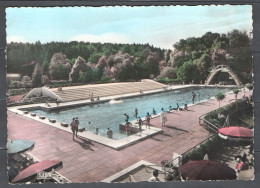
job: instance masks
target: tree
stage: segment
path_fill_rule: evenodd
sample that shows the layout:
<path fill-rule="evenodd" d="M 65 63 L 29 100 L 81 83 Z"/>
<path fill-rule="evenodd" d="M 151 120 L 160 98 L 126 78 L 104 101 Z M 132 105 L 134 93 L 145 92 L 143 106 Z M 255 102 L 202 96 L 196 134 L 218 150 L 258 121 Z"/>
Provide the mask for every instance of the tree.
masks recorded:
<path fill-rule="evenodd" d="M 198 77 L 197 70 L 197 66 L 190 61 L 189 62 L 185 62 L 178 70 L 177 73 L 178 79 L 180 79 L 181 80 L 189 83 L 193 81 L 191 80 L 199 80 L 197 79 Z"/>
<path fill-rule="evenodd" d="M 38 62 L 35 66 L 32 77 L 32 81 L 33 87 L 41 87 L 42 79 L 42 74 L 41 67 L 39 63 Z"/>
<path fill-rule="evenodd" d="M 174 68 L 172 67 L 165 67 L 161 72 L 161 74 L 157 77 L 160 78 L 168 78 L 172 79 L 176 77 L 174 70 Z"/>
<path fill-rule="evenodd" d="M 55 53 L 52 57 L 49 68 L 49 73 L 51 78 L 55 80 L 68 80 L 70 71 L 71 70 L 71 66 L 69 60 L 70 59 L 67 59 L 66 55 L 65 55 L 61 53 Z"/>
<path fill-rule="evenodd" d="M 79 75 L 78 81 L 83 82 L 89 83 L 98 81 L 98 72 L 92 69 L 89 69 L 84 72 L 80 72 Z"/>
<path fill-rule="evenodd" d="M 250 42 L 249 38 L 246 32 L 242 32 L 238 30 L 234 30 L 230 32 L 227 35 L 227 36 L 229 39 L 229 43 L 230 47 L 235 48 L 244 47 L 242 46 L 247 46 L 251 43 Z"/>
<path fill-rule="evenodd" d="M 215 97 L 219 102 L 219 109 L 220 107 L 220 101 L 222 101 L 225 97 L 225 95 L 221 92 L 219 92 Z"/>
<path fill-rule="evenodd" d="M 234 88 L 236 89 L 233 89 L 233 93 L 235 94 L 236 101 L 237 100 L 237 96 L 240 91 L 238 88 Z"/>
<path fill-rule="evenodd" d="M 42 75 L 42 84 L 44 85 L 49 84 L 49 79 L 47 75 Z"/>
<path fill-rule="evenodd" d="M 23 76 L 22 81 L 20 81 L 24 84 L 21 84 L 25 87 L 32 87 L 32 79 L 28 76 Z"/>
<path fill-rule="evenodd" d="M 48 69 L 49 65 L 50 65 L 48 61 L 44 61 L 42 65 L 42 68 L 43 74 L 47 74 L 48 73 Z"/>

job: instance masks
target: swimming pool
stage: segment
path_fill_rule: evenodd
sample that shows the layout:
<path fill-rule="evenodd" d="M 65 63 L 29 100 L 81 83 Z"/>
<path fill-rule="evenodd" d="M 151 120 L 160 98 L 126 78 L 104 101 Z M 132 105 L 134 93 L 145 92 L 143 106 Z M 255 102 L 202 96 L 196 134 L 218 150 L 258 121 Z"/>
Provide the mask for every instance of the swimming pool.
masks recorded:
<path fill-rule="evenodd" d="M 168 111 L 170 104 L 174 109 L 179 102 L 180 107 L 184 106 L 184 103 L 188 104 L 192 104 L 192 96 L 191 92 L 193 91 L 197 96 L 195 102 L 198 102 L 198 96 L 200 93 L 200 100 L 206 100 L 209 96 L 211 97 L 215 96 L 218 92 L 228 93 L 232 88 L 207 88 L 193 87 L 184 89 L 171 91 L 150 95 L 146 95 L 132 98 L 124 99 L 122 103 L 117 103 L 111 104 L 107 102 L 96 104 L 90 104 L 83 106 L 73 108 L 69 109 L 60 110 L 56 111 L 46 112 L 42 110 L 35 110 L 30 112 L 38 113 L 49 118 L 54 119 L 60 122 L 65 122 L 70 123 L 73 117 L 78 117 L 80 122 L 80 127 L 85 127 L 89 131 L 95 133 L 97 127 L 99 130 L 99 135 L 106 136 L 107 127 L 113 131 L 113 139 L 118 140 L 127 136 L 125 133 L 120 132 L 119 128 L 119 124 L 125 124 L 125 118 L 124 113 L 129 114 L 129 121 L 135 120 L 134 113 L 135 115 L 135 108 L 139 109 L 138 110 L 138 117 L 144 118 L 148 112 L 152 114 L 153 107 L 157 113 L 161 113 L 161 107 Z"/>

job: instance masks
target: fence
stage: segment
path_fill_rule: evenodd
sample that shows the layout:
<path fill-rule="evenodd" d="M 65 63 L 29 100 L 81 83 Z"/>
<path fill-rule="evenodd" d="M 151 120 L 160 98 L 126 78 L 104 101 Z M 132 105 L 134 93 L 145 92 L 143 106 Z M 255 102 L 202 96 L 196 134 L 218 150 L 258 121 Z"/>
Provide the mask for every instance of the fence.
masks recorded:
<path fill-rule="evenodd" d="M 199 117 L 199 125 L 205 125 L 206 126 L 215 133 L 219 132 L 218 131 L 218 127 L 214 125 L 214 124 L 209 121 L 205 119 L 205 115 L 209 113 L 207 113 L 202 115 Z"/>

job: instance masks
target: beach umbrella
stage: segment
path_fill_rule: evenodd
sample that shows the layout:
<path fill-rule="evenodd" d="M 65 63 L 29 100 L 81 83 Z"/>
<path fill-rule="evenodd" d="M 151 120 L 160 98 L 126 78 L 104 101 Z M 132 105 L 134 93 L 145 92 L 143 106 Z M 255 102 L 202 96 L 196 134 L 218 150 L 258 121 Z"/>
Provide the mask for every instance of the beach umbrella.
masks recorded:
<path fill-rule="evenodd" d="M 61 167 L 62 167 L 62 161 L 52 160 L 45 160 L 31 165 L 19 173 L 11 182 L 14 183 L 28 180 L 33 177 L 37 175 L 37 173 L 41 172 L 42 171 L 49 171 L 56 168 Z"/>
<path fill-rule="evenodd" d="M 183 179 L 194 180 L 204 180 L 202 181 L 209 180 L 231 180 L 236 179 L 236 174 L 235 170 L 225 165 L 215 161 L 203 160 L 199 160 L 201 161 L 191 161 L 187 163 L 180 168 L 181 175 Z"/>
<path fill-rule="evenodd" d="M 7 144 L 7 149 L 8 149 L 7 153 L 10 154 L 15 154 L 24 152 L 33 148 L 35 143 L 35 142 L 28 140 L 14 140 L 12 141 L 8 141 Z"/>
<path fill-rule="evenodd" d="M 251 139 L 253 138 L 253 131 L 249 129 L 244 127 L 232 126 L 233 127 L 229 127 L 221 128 L 218 130 L 219 136 L 225 139 L 231 139 L 229 140 L 235 139 L 233 140 L 240 139 L 244 139 L 242 140 Z"/>

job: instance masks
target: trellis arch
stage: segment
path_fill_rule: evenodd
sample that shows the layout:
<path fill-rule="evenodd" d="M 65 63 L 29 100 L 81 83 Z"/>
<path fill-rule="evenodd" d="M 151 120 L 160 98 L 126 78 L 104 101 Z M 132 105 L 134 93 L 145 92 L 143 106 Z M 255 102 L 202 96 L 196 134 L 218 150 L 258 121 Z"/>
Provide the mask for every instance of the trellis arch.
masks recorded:
<path fill-rule="evenodd" d="M 229 74 L 234 80 L 236 84 L 236 85 L 240 86 L 241 84 L 241 83 L 238 77 L 232 70 L 229 66 L 225 65 L 219 65 L 217 66 L 212 68 L 211 72 L 205 82 L 205 85 L 209 85 L 213 79 L 216 74 L 220 71 L 227 71 L 228 74 L 229 72 Z"/>

